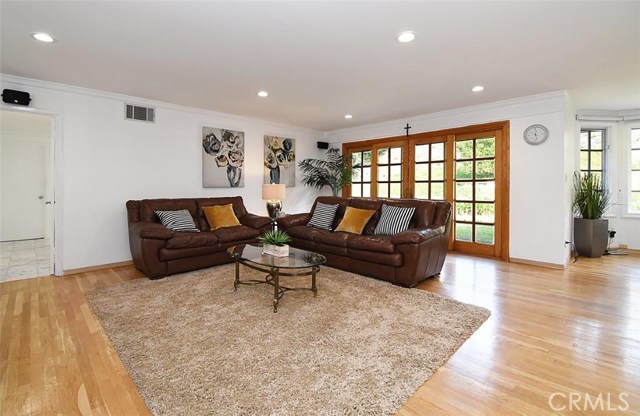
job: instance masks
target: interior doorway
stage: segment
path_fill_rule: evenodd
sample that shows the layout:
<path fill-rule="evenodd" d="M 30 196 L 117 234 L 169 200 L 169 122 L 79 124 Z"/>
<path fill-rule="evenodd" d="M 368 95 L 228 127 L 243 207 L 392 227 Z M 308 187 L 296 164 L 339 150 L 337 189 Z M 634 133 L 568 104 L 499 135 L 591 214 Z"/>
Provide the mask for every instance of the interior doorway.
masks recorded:
<path fill-rule="evenodd" d="M 53 118 L 47 115 L 1 109 L 0 115 L 0 281 L 16 280 L 53 274 L 54 256 L 53 182 Z"/>

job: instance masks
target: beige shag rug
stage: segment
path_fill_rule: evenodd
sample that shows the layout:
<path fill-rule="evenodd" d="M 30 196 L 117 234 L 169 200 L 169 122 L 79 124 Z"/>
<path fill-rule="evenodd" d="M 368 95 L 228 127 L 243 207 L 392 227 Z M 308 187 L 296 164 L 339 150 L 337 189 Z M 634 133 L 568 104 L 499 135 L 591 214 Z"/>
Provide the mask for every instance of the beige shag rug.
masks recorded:
<path fill-rule="evenodd" d="M 308 291 L 288 291 L 280 301 L 277 314 L 272 311 L 272 286 L 240 286 L 237 292 L 233 291 L 234 265 L 225 265 L 153 281 L 144 279 L 97 289 L 87 295 L 107 334 L 151 411 L 157 415 L 377 415 L 392 414 L 400 408 L 491 314 L 487 309 L 444 298 L 423 290 L 402 288 L 370 278 L 326 267 L 318 274 L 318 298 Z M 263 274 L 241 266 L 241 278 L 261 278 Z M 310 277 L 283 278 L 287 282 L 309 284 Z"/>

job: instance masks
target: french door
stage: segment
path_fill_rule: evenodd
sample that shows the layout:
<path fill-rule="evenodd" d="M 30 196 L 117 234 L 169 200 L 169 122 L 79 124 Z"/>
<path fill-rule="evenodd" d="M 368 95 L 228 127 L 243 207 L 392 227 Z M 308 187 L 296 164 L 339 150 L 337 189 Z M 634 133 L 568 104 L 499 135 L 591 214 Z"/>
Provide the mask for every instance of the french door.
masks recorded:
<path fill-rule="evenodd" d="M 450 249 L 471 254 L 508 258 L 508 175 L 509 169 L 508 148 L 508 122 L 500 122 L 435 132 L 415 134 L 408 138 L 400 137 L 344 144 L 343 153 L 352 155 L 354 163 L 360 166 L 355 170 L 352 186 L 342 191 L 345 196 L 360 197 L 411 198 L 451 201 L 453 208 Z"/>

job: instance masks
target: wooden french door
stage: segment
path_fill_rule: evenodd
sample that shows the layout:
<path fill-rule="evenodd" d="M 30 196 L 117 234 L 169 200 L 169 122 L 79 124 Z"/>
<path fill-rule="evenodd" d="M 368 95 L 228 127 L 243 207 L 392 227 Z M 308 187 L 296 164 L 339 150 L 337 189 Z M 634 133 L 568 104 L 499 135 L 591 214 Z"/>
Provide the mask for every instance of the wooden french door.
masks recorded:
<path fill-rule="evenodd" d="M 399 137 L 343 144 L 343 152 L 353 156 L 354 163 L 362 165 L 355 171 L 353 185 L 343 191 L 344 196 L 361 197 L 412 198 L 451 201 L 453 208 L 450 249 L 471 254 L 491 256 L 508 259 L 508 182 L 509 169 L 508 122 L 500 122 L 435 132 L 415 134 L 409 137 Z"/>

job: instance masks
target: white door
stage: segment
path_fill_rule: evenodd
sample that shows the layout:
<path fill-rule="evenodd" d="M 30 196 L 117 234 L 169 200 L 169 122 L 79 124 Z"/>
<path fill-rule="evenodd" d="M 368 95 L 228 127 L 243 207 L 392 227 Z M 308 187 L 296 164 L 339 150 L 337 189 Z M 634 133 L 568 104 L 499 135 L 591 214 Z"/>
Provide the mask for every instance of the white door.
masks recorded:
<path fill-rule="evenodd" d="M 0 241 L 6 241 L 45 238 L 45 214 L 47 198 L 47 180 L 46 169 L 48 165 L 46 158 L 47 154 L 46 145 L 19 141 L 3 141 L 0 148 L 1 166 L 1 208 Z"/>

